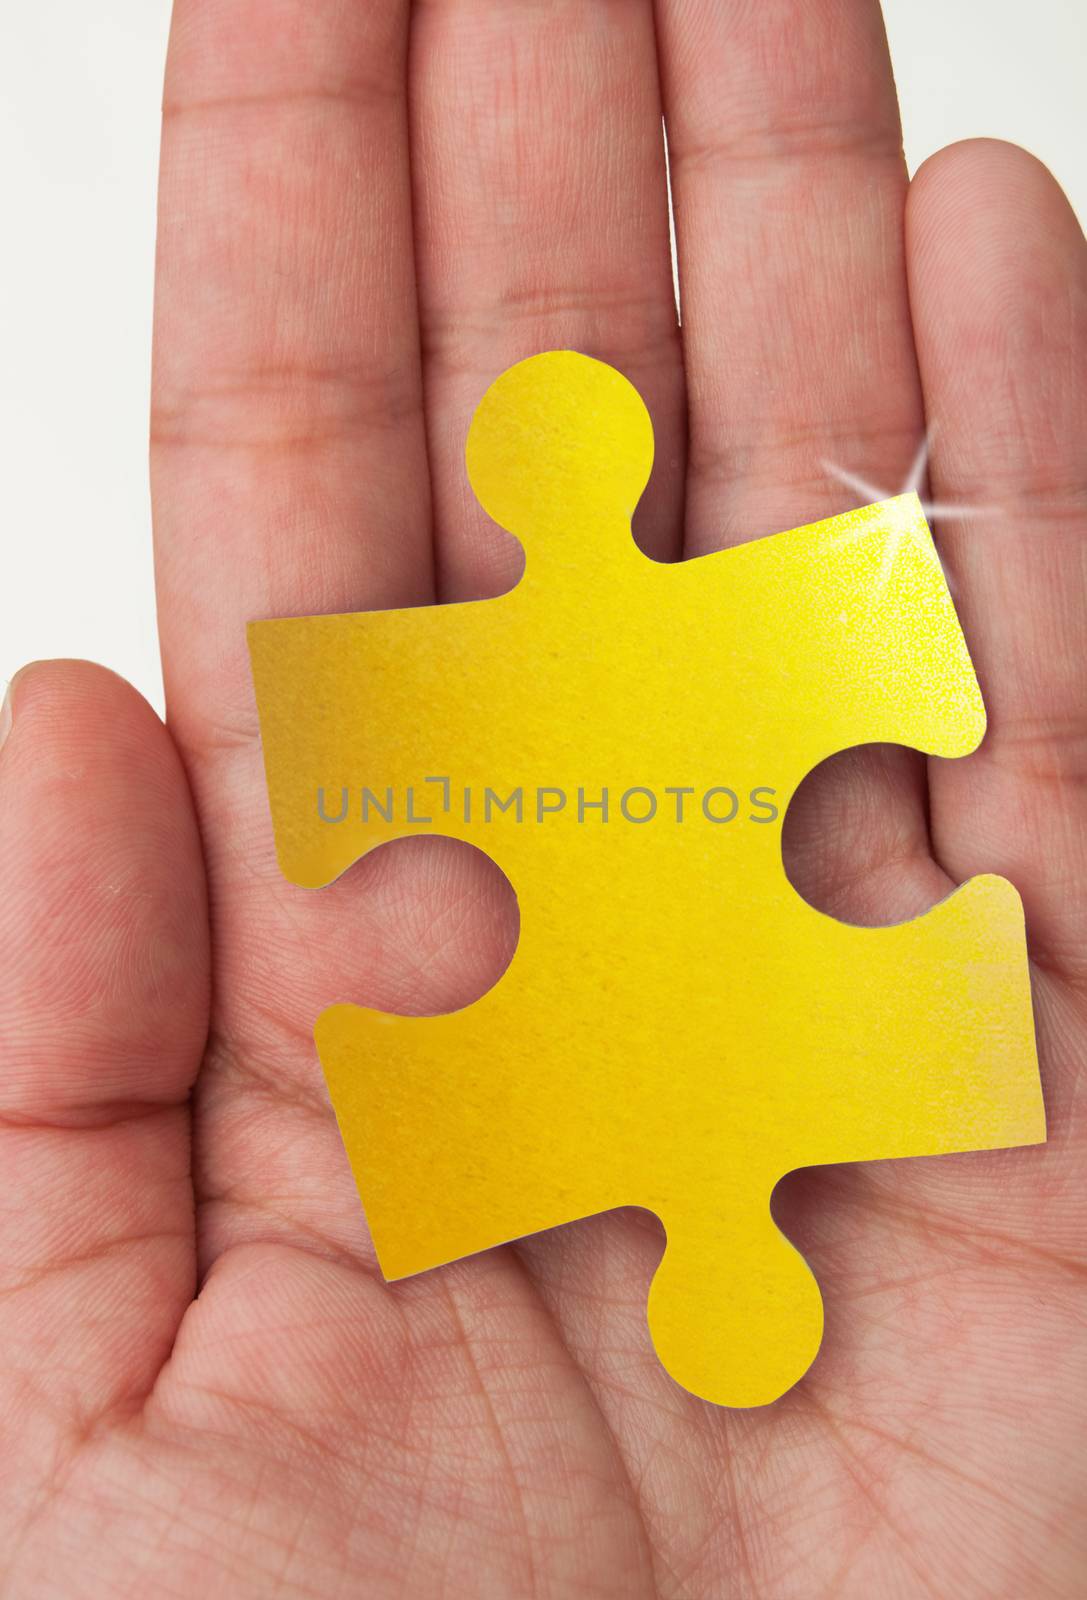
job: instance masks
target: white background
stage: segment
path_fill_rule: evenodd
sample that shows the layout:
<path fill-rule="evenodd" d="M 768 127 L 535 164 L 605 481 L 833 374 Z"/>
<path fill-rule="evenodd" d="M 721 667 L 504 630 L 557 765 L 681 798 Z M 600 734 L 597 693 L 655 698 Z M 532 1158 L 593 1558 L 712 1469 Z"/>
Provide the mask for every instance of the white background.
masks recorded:
<path fill-rule="evenodd" d="M 0 429 L 3 474 L 0 498 L 0 681 L 27 660 L 61 654 L 94 657 L 126 675 L 161 709 L 161 686 L 154 626 L 146 445 L 159 102 L 169 11 L 169 0 L 5 0 L 0 10 L 0 182 L 3 199 L 0 256 Z M 1087 121 L 1083 112 L 1087 46 L 1087 0 L 886 0 L 885 11 L 900 91 L 910 169 L 942 145 L 965 136 L 990 135 L 1022 143 L 1054 168 L 1082 218 L 1087 220 Z"/>

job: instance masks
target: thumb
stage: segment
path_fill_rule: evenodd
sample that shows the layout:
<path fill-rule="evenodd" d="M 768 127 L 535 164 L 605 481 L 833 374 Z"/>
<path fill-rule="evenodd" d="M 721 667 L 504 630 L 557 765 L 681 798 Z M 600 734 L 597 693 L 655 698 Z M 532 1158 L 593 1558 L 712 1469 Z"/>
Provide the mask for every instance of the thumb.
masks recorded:
<path fill-rule="evenodd" d="M 10 1499 L 0 1459 L 0 1502 L 19 1498 L 34 1456 L 55 1464 L 58 1428 L 81 1438 L 98 1420 L 139 1407 L 168 1352 L 195 1282 L 188 1098 L 207 1027 L 209 957 L 205 887 L 198 835 L 183 770 L 167 731 L 147 703 L 120 678 L 84 662 L 50 662 L 27 667 L 13 680 L 0 731 L 0 926 L 0 1341 L 0 1414 L 25 1445 Z"/>

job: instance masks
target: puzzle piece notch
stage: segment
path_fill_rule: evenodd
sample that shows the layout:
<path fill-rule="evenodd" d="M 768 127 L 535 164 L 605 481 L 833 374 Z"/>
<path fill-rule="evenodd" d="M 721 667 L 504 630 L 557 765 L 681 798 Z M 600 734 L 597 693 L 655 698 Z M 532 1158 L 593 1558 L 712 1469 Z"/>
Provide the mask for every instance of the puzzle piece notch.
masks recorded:
<path fill-rule="evenodd" d="M 804 905 L 783 878 L 779 826 L 759 836 L 532 829 L 506 818 L 489 834 L 440 814 L 433 826 L 486 848 L 507 869 L 522 906 L 522 941 L 507 975 L 477 1004 L 446 1018 L 400 1019 L 337 1004 L 318 1021 L 318 1048 L 384 1271 L 396 1277 L 614 1205 L 643 1204 L 663 1218 L 669 1242 L 650 1294 L 650 1331 L 676 1379 L 720 1404 L 763 1404 L 799 1377 L 819 1344 L 822 1302 L 806 1265 L 770 1221 L 769 1192 L 790 1166 L 1032 1142 L 1044 1138 L 1019 900 L 1003 879 L 976 879 L 919 922 L 882 930 L 848 929 Z M 657 737 L 673 763 L 686 752 L 698 776 L 790 744 L 789 770 L 847 743 L 896 735 L 878 708 L 910 700 L 903 722 L 920 748 L 951 755 L 972 749 L 984 726 L 976 682 L 917 501 L 893 502 L 671 568 L 649 561 L 634 546 L 628 521 L 651 459 L 644 406 L 623 378 L 590 359 L 562 351 L 521 363 L 487 392 L 469 441 L 471 479 L 488 510 L 527 546 L 526 578 L 498 600 L 428 610 L 254 624 L 251 639 L 280 859 L 297 882 L 325 882 L 365 849 L 410 829 L 346 825 L 326 861 L 300 808 L 299 760 L 309 782 L 342 774 L 421 777 L 455 755 L 474 782 L 508 762 L 548 758 L 547 782 L 623 765 L 625 730 L 641 751 Z M 689 676 L 659 694 L 665 641 L 683 624 Z M 706 900 L 731 890 L 736 910 L 723 921 Z M 805 649 L 820 647 L 815 682 L 802 678 Z M 859 607 L 848 585 L 873 585 Z M 788 578 L 779 605 L 766 589 Z"/>

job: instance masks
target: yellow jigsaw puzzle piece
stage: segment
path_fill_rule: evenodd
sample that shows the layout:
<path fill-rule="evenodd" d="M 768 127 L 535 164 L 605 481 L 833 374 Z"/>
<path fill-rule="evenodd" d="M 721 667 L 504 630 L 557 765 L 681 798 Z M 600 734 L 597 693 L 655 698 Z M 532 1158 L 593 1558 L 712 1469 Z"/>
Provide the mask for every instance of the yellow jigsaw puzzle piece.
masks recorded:
<path fill-rule="evenodd" d="M 1029 1144 L 1045 1139 L 1020 898 L 1002 878 L 976 877 L 919 920 L 878 930 L 844 925 L 806 905 L 783 874 L 780 825 L 791 796 L 813 766 L 846 746 L 889 741 L 948 758 L 970 753 L 985 731 L 980 692 L 919 501 L 912 494 L 685 563 L 659 565 L 637 550 L 629 525 L 652 464 L 652 426 L 637 391 L 611 367 L 571 352 L 551 352 L 516 365 L 488 390 L 470 429 L 469 478 L 484 508 L 526 546 L 526 574 L 513 592 L 489 601 L 390 612 L 259 621 L 249 635 L 279 863 L 297 885 L 324 886 L 373 847 L 405 835 L 438 832 L 481 846 L 507 874 L 519 897 L 521 939 L 507 974 L 477 1003 L 449 1016 L 406 1019 L 338 1003 L 317 1021 L 318 1050 L 384 1273 L 392 1280 L 616 1205 L 642 1205 L 662 1218 L 668 1243 L 649 1296 L 649 1327 L 662 1362 L 681 1384 L 712 1401 L 739 1407 L 770 1402 L 802 1376 L 821 1342 L 822 1299 L 805 1262 L 773 1225 L 768 1200 L 778 1178 L 798 1166 Z"/>

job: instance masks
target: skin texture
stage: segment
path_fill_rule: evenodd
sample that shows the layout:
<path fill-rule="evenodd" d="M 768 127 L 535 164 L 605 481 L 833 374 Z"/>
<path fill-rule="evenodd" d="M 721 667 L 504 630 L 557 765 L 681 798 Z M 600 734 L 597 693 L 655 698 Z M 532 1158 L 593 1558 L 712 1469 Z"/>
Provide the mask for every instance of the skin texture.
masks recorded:
<path fill-rule="evenodd" d="M 168 726 L 123 682 L 87 663 L 40 663 L 17 675 L 0 763 L 0 1418 L 0 1594 L 4 1597 L 494 1597 L 498 1600 L 1077 1596 L 1085 1580 L 1087 1169 L 1087 666 L 1087 249 L 1060 188 L 1030 155 L 990 141 L 943 150 L 907 185 L 880 13 L 865 0 L 591 0 L 286 0 L 177 0 L 165 95 L 153 425 L 153 484 Z M 646 395 L 658 435 L 658 466 L 635 528 L 645 547 L 672 558 L 810 521 L 857 503 L 825 459 L 894 492 L 929 426 L 933 497 L 973 511 L 936 524 L 939 543 L 991 714 L 982 752 L 949 764 L 890 749 L 841 755 L 806 783 L 786 823 L 792 881 L 815 904 L 862 923 L 912 916 L 977 870 L 1006 873 L 1025 897 L 1051 1143 L 1040 1149 L 796 1173 L 778 1189 L 775 1215 L 812 1262 L 828 1306 L 824 1350 L 806 1380 L 770 1409 L 728 1414 L 679 1391 L 654 1360 L 644 1316 L 661 1233 L 644 1213 L 612 1213 L 387 1289 L 377 1271 L 310 1037 L 313 1018 L 331 998 L 415 1013 L 463 1005 L 494 981 L 517 937 L 509 885 L 473 852 L 423 840 L 383 850 L 319 895 L 282 882 L 274 861 L 243 631 L 248 618 L 493 595 L 517 578 L 519 551 L 472 503 L 461 462 L 470 410 L 493 376 L 521 355 L 575 346 L 620 366 Z M 677 326 L 669 256 L 661 114 L 668 123 L 683 309 Z"/>

